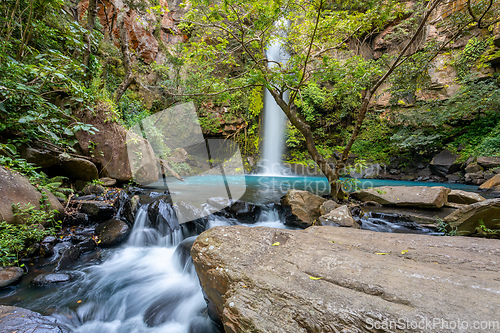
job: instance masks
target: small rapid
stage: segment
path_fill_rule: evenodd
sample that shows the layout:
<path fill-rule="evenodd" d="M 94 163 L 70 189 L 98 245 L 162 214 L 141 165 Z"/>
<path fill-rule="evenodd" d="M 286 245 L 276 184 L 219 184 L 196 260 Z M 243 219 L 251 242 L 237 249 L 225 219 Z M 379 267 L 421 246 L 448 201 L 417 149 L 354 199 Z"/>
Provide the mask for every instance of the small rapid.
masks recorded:
<path fill-rule="evenodd" d="M 126 244 L 118 248 L 103 250 L 100 263 L 73 270 L 74 280 L 62 285 L 55 291 L 37 299 L 27 301 L 23 306 L 45 313 L 49 312 L 61 322 L 79 333 L 165 333 L 204 333 L 221 332 L 207 315 L 206 304 L 189 252 L 196 237 L 182 224 L 172 231 L 165 232 L 168 228 L 160 228 L 150 221 L 148 214 L 148 205 L 143 205 L 137 213 L 132 231 Z M 276 209 L 263 209 L 256 223 L 248 226 L 285 227 Z M 243 224 L 234 218 L 212 215 L 207 218 L 206 228 L 239 224 Z M 165 212 L 174 218 L 173 208 L 169 206 L 170 212 Z"/>

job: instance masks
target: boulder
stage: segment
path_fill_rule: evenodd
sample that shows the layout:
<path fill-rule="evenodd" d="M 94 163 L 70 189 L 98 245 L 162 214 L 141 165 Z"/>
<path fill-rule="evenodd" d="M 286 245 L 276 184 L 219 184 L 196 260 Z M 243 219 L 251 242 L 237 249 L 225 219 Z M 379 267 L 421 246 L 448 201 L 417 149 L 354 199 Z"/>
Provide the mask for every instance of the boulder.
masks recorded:
<path fill-rule="evenodd" d="M 76 245 L 73 245 L 59 250 L 60 256 L 57 263 L 56 268 L 53 270 L 57 271 L 64 270 L 72 266 L 80 256 L 81 252 L 80 247 Z"/>
<path fill-rule="evenodd" d="M 39 149 L 23 146 L 20 151 L 20 157 L 24 159 L 28 162 L 36 165 L 41 168 L 48 168 L 53 166 L 57 164 L 57 158 L 54 153 L 45 149 Z"/>
<path fill-rule="evenodd" d="M 413 186 L 409 187 L 405 186 L 384 186 L 380 187 L 363 190 L 353 193 L 352 196 L 357 199 L 363 201 L 373 201 L 383 205 L 407 206 L 411 207 L 414 206 L 422 208 L 441 208 L 446 204 L 448 194 L 451 189 L 439 186 L 434 187 L 420 186 Z"/>
<path fill-rule="evenodd" d="M 83 117 L 83 121 L 92 125 L 99 130 L 93 134 L 86 131 L 80 131 L 75 134 L 81 147 L 85 154 L 92 156 L 93 162 L 101 165 L 103 174 L 108 177 L 113 178 L 121 182 L 127 182 L 133 179 L 138 183 L 147 185 L 158 180 L 158 169 L 153 150 L 148 141 L 128 131 L 121 125 L 113 121 L 108 119 L 106 108 L 105 104 L 101 104 L 96 107 L 96 115 L 86 114 Z M 131 160 L 142 167 L 132 167 L 129 158 L 129 149 L 131 153 Z"/>
<path fill-rule="evenodd" d="M 446 175 L 456 172 L 460 169 L 461 165 L 455 163 L 459 157 L 459 155 L 453 153 L 448 150 L 444 150 L 433 158 L 429 166 L 432 173 L 442 177 L 446 177 Z"/>
<path fill-rule="evenodd" d="M 18 281 L 23 276 L 24 272 L 23 268 L 17 267 L 0 267 L 0 288 L 10 285 Z"/>
<path fill-rule="evenodd" d="M 478 157 L 477 160 L 477 164 L 486 169 L 492 169 L 496 168 L 500 166 L 500 157 Z"/>
<path fill-rule="evenodd" d="M 463 208 L 458 209 L 443 219 L 448 225 L 448 230 L 452 231 L 456 230 L 461 235 L 473 235 L 481 232 L 477 230 L 482 222 L 486 228 L 494 230 L 496 229 L 500 229 L 500 199 L 489 199 L 462 207 Z"/>
<path fill-rule="evenodd" d="M 232 217 L 243 223 L 255 223 L 259 217 L 261 212 L 261 207 L 254 204 L 238 200 L 235 200 L 230 206 L 225 208 L 224 210 L 230 218 Z"/>
<path fill-rule="evenodd" d="M 335 209 L 327 214 L 319 217 L 319 225 L 324 226 L 328 226 L 349 227 L 360 228 L 360 226 L 353 218 L 347 206 L 344 205 Z"/>
<path fill-rule="evenodd" d="M 99 195 L 103 194 L 106 191 L 104 187 L 100 185 L 96 184 L 89 184 L 85 186 L 82 191 L 85 195 L 93 195 L 91 194 Z"/>
<path fill-rule="evenodd" d="M 474 163 L 469 164 L 465 169 L 465 172 L 470 174 L 471 173 L 476 173 L 484 170 L 483 169 L 481 166 L 474 162 Z"/>
<path fill-rule="evenodd" d="M 67 282 L 71 280 L 72 279 L 71 275 L 64 273 L 49 273 L 47 274 L 41 274 L 36 277 L 33 281 L 33 285 L 38 286 L 42 286 L 56 283 Z"/>
<path fill-rule="evenodd" d="M 325 215 L 336 209 L 339 206 L 335 201 L 331 200 L 326 200 L 320 207 L 320 213 L 321 215 Z"/>
<path fill-rule="evenodd" d="M 482 184 L 479 188 L 484 190 L 491 189 L 496 189 L 494 188 L 500 185 L 500 174 L 497 174 Z"/>
<path fill-rule="evenodd" d="M 465 204 L 472 204 L 478 202 L 484 201 L 486 199 L 480 195 L 476 193 L 459 190 L 451 190 L 449 194 L 448 195 L 448 203 Z"/>
<path fill-rule="evenodd" d="M 287 193 L 281 200 L 282 204 L 290 208 L 290 213 L 287 217 L 286 222 L 291 225 L 301 227 L 307 227 L 312 225 L 319 217 L 321 215 L 320 210 L 321 205 L 327 200 L 310 192 L 292 189 L 287 192 Z"/>
<path fill-rule="evenodd" d="M 81 212 L 87 214 L 90 218 L 98 221 L 102 221 L 110 219 L 114 213 L 114 209 L 111 203 L 102 201 L 93 201 L 90 200 L 86 201 L 77 201 L 81 206 Z"/>
<path fill-rule="evenodd" d="M 108 187 L 112 187 L 116 185 L 117 184 L 117 180 L 109 177 L 104 177 L 99 179 L 99 180 L 102 184 L 102 186 Z"/>
<path fill-rule="evenodd" d="M 108 247 L 117 245 L 125 241 L 128 236 L 130 232 L 130 228 L 127 223 L 120 220 L 115 219 L 111 219 L 98 225 L 95 231 L 99 239 L 98 244 L 102 247 Z"/>
<path fill-rule="evenodd" d="M 67 154 L 62 154 L 58 156 L 58 163 L 62 170 L 71 178 L 77 180 L 90 181 L 98 179 L 98 171 L 96 165 L 90 161 L 82 158 L 73 157 Z"/>
<path fill-rule="evenodd" d="M 427 330 L 411 325 L 440 318 L 439 324 L 458 320 L 469 323 L 496 320 L 500 304 L 499 289 L 498 240 L 457 237 L 436 237 L 424 235 L 384 233 L 349 228 L 311 227 L 305 230 L 281 230 L 263 227 L 225 226 L 211 228 L 200 235 L 194 243 L 191 253 L 200 282 L 215 316 L 222 321 L 225 332 L 284 332 L 453 332 L 447 328 L 437 324 Z M 396 328 L 387 325 L 392 322 L 402 322 L 409 326 Z"/>
<path fill-rule="evenodd" d="M 17 172 L 0 166 L 0 219 L 12 224 L 20 224 L 24 222 L 19 216 L 14 215 L 12 208 L 12 204 L 20 204 L 22 208 L 29 204 L 33 205 L 38 209 L 40 209 L 40 199 L 42 195 L 34 186 L 30 184 L 29 180 Z M 64 208 L 56 197 L 50 193 L 47 193 L 50 209 L 54 209 L 58 211 L 55 217 L 57 219 L 62 219 L 64 215 Z"/>
<path fill-rule="evenodd" d="M 60 323 L 58 323 L 56 318 L 44 316 L 38 313 L 20 307 L 6 306 L 0 305 L 0 325 L 2 332 L 31 333 L 70 333 L 72 330 L 68 327 Z"/>

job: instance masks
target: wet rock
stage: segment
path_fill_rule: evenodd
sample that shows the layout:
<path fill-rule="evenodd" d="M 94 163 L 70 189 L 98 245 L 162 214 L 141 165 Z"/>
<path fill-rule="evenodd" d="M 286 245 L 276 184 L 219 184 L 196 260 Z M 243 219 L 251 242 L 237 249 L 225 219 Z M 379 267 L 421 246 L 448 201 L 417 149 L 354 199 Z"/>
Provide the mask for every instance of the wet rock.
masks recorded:
<path fill-rule="evenodd" d="M 489 321 L 498 316 L 500 301 L 497 292 L 500 288 L 498 257 L 498 241 L 489 239 L 474 239 L 463 237 L 435 237 L 423 235 L 380 233 L 349 228 L 311 227 L 305 230 L 278 230 L 270 228 L 249 228 L 244 226 L 213 227 L 200 235 L 194 244 L 191 253 L 202 287 L 224 326 L 224 332 L 368 332 L 370 327 L 399 320 L 406 323 L 429 321 L 438 318 L 450 322 L 459 318 L 463 322 Z M 431 328 L 432 333 L 451 332 L 440 326 Z M 400 332 L 419 332 L 422 330 L 405 327 Z M 380 328 L 376 332 L 395 332 L 400 330 Z"/>
<path fill-rule="evenodd" d="M 112 187 L 116 185 L 117 184 L 117 180 L 109 177 L 104 177 L 99 179 L 99 180 L 102 184 L 102 186 L 108 187 Z"/>
<path fill-rule="evenodd" d="M 494 230 L 496 229 L 500 229 L 500 222 L 499 218 L 500 214 L 500 199 L 490 199 L 465 206 L 455 211 L 443 219 L 448 225 L 448 230 L 451 231 L 456 230 L 461 235 L 474 235 L 479 233 L 481 221 L 486 228 Z"/>
<path fill-rule="evenodd" d="M 59 258 L 56 266 L 55 271 L 58 271 L 66 269 L 73 265 L 80 255 L 80 250 L 78 246 L 74 245 L 67 247 L 60 250 L 60 254 L 61 254 L 60 258 Z"/>
<path fill-rule="evenodd" d="M 47 274 L 41 274 L 36 277 L 33 281 L 33 285 L 38 286 L 43 286 L 45 285 L 70 281 L 72 278 L 72 276 L 68 274 L 64 273 L 49 273 Z"/>
<path fill-rule="evenodd" d="M 51 257 L 54 253 L 54 247 L 52 244 L 48 243 L 41 243 L 40 248 L 40 255 L 43 257 Z"/>
<path fill-rule="evenodd" d="M 228 198 L 224 197 L 211 197 L 213 198 L 208 198 L 206 201 L 209 205 L 219 210 L 221 210 L 225 208 L 230 206 L 232 202 Z"/>
<path fill-rule="evenodd" d="M 88 238 L 78 244 L 78 247 L 81 253 L 83 253 L 90 252 L 95 250 L 97 246 L 93 238 Z"/>
<path fill-rule="evenodd" d="M 137 194 L 131 197 L 125 191 L 121 191 L 118 195 L 118 203 L 119 207 L 117 213 L 117 218 L 120 218 L 127 222 L 131 226 L 133 226 L 135 219 L 135 217 L 140 205 L 140 198 Z"/>
<path fill-rule="evenodd" d="M 20 280 L 24 273 L 23 269 L 19 267 L 0 267 L 0 288 L 10 285 Z"/>
<path fill-rule="evenodd" d="M 94 194 L 89 194 L 91 195 L 86 195 L 75 198 L 72 200 L 79 201 L 91 201 L 96 199 L 98 197 Z"/>
<path fill-rule="evenodd" d="M 96 184 L 88 184 L 90 185 L 86 185 L 83 189 L 82 192 L 87 195 L 93 195 L 91 194 L 98 195 L 102 195 L 106 191 L 104 187 L 100 185 Z"/>
<path fill-rule="evenodd" d="M 485 198 L 480 195 L 476 193 L 463 191 L 461 190 L 451 190 L 449 194 L 448 195 L 448 202 L 450 203 L 465 204 L 471 204 L 485 200 Z"/>
<path fill-rule="evenodd" d="M 500 166 L 500 157 L 478 157 L 477 160 L 477 164 L 486 169 L 491 169 L 496 168 Z"/>
<path fill-rule="evenodd" d="M 321 215 L 325 215 L 336 209 L 339 206 L 335 201 L 331 200 L 326 200 L 320 207 L 320 213 Z"/>
<path fill-rule="evenodd" d="M 0 305 L 0 319 L 2 331 L 8 333 L 14 332 L 19 333 L 70 333 L 72 329 L 58 322 L 55 318 L 42 316 L 41 314 L 25 309 L 17 307 L 7 306 Z"/>
<path fill-rule="evenodd" d="M 53 245 L 58 242 L 58 238 L 54 236 L 46 236 L 42 241 L 42 243 L 47 243 Z"/>
<path fill-rule="evenodd" d="M 81 158 L 73 157 L 67 154 L 62 154 L 58 156 L 58 163 L 62 170 L 71 178 L 77 180 L 90 181 L 98 179 L 98 172 L 97 168 L 94 163 L 88 160 Z"/>
<path fill-rule="evenodd" d="M 77 213 L 75 214 L 67 215 L 66 217 L 66 221 L 69 225 L 74 226 L 84 226 L 89 225 L 89 218 L 87 214 L 83 213 Z"/>
<path fill-rule="evenodd" d="M 81 212 L 87 214 L 91 218 L 100 221 L 110 219 L 114 214 L 114 209 L 111 203 L 106 202 L 94 201 L 81 201 Z"/>
<path fill-rule="evenodd" d="M 500 174 L 497 174 L 485 182 L 480 186 L 480 189 L 486 190 L 487 189 L 495 189 L 500 186 Z"/>
<path fill-rule="evenodd" d="M 474 173 L 478 172 L 483 171 L 483 168 L 475 162 L 470 164 L 465 168 L 465 172 L 468 173 Z"/>
<path fill-rule="evenodd" d="M 234 202 L 228 207 L 224 209 L 227 212 L 229 216 L 234 218 L 243 223 L 255 223 L 260 215 L 261 211 L 261 207 L 254 204 L 238 200 L 238 201 Z"/>
<path fill-rule="evenodd" d="M 350 227 L 360 228 L 360 226 L 353 218 L 347 206 L 344 205 L 337 208 L 325 215 L 320 216 L 318 225 L 325 226 Z"/>
<path fill-rule="evenodd" d="M 433 158 L 429 166 L 432 173 L 445 178 L 447 174 L 451 174 L 461 169 L 461 164 L 456 164 L 456 162 L 459 157 L 459 155 L 453 153 L 448 150 L 444 150 Z"/>
<path fill-rule="evenodd" d="M 327 200 L 323 198 L 307 191 L 302 191 L 293 189 L 288 191 L 281 201 L 284 206 L 290 207 L 290 213 L 286 219 L 287 224 L 300 227 L 307 227 L 312 225 L 320 216 L 320 206 Z"/>
<path fill-rule="evenodd" d="M 357 199 L 363 201 L 373 201 L 383 205 L 408 206 L 415 206 L 423 208 L 441 208 L 446 204 L 448 194 L 451 189 L 439 186 L 434 187 L 418 186 L 413 186 L 409 187 L 403 186 L 383 186 L 375 188 L 363 190 L 353 193 L 352 196 Z"/>
<path fill-rule="evenodd" d="M 158 230 L 162 234 L 166 234 L 172 231 L 180 228 L 179 222 L 172 204 L 170 196 L 166 196 L 158 199 L 149 205 L 148 210 L 148 217 L 151 222 L 153 227 Z"/>
<path fill-rule="evenodd" d="M 34 205 L 36 209 L 40 209 L 40 199 L 42 195 L 34 186 L 30 184 L 29 180 L 17 172 L 0 166 L 0 220 L 3 220 L 11 224 L 20 224 L 26 222 L 19 216 L 14 215 L 12 208 L 12 204 L 20 204 L 21 208 L 25 207 L 28 204 Z M 50 193 L 47 193 L 48 199 L 48 203 L 50 207 L 58 212 L 55 217 L 58 220 L 62 219 L 64 215 L 64 208 L 56 197 Z"/>
<path fill-rule="evenodd" d="M 131 231 L 127 223 L 117 219 L 112 219 L 102 223 L 97 226 L 95 231 L 97 236 L 99 240 L 99 245 L 102 247 L 108 247 L 115 246 L 125 241 Z"/>

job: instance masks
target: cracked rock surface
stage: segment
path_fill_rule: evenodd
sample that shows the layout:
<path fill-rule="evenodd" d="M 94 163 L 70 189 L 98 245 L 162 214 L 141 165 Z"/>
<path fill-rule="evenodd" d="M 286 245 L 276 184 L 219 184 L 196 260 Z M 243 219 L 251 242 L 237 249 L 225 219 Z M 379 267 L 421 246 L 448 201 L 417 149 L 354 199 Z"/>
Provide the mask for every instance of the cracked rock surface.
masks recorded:
<path fill-rule="evenodd" d="M 244 226 L 225 226 L 210 229 L 199 235 L 192 248 L 191 254 L 212 315 L 218 317 L 228 332 L 471 332 L 471 327 L 461 330 L 449 322 L 458 321 L 471 325 L 481 321 L 498 321 L 500 313 L 500 241 L 492 239 L 380 233 L 365 230 L 331 227 L 311 227 L 305 230 L 285 230 L 261 227 L 251 228 Z M 485 328 L 484 333 L 495 331 Z M 425 326 L 437 322 L 441 325 Z M 477 328 L 474 332 L 484 332 Z"/>

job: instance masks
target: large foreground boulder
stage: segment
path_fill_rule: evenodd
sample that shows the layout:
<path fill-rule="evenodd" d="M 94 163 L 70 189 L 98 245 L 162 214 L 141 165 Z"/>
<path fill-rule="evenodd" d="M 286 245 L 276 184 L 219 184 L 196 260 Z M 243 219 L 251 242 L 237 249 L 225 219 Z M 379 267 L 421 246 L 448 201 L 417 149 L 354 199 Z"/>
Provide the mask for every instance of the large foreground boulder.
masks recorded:
<path fill-rule="evenodd" d="M 40 314 L 20 307 L 6 306 L 0 305 L 0 331 L 7 333 L 13 332 L 20 333 L 67 333 L 71 332 L 71 329 L 64 325 L 57 322 L 55 318 L 43 316 Z"/>
<path fill-rule="evenodd" d="M 276 332 L 469 332 L 473 330 L 440 325 L 458 320 L 462 323 L 489 322 L 498 320 L 500 313 L 498 249 L 499 240 L 381 233 L 349 228 L 323 227 L 311 227 L 305 230 L 282 230 L 261 227 L 227 226 L 213 228 L 201 234 L 194 243 L 191 253 L 200 281 L 214 315 L 222 320 L 225 332 L 271 333 Z M 489 329 L 478 329 L 473 332 L 493 332 Z M 388 326 L 392 322 L 402 323 L 399 327 Z M 428 321 L 433 327 L 425 326 Z"/>
<path fill-rule="evenodd" d="M 0 221 L 6 221 L 12 224 L 19 224 L 24 222 L 20 217 L 15 215 L 12 209 L 12 204 L 20 204 L 21 208 L 24 208 L 28 203 L 36 207 L 36 209 L 40 209 L 40 199 L 42 195 L 34 186 L 30 184 L 29 180 L 17 172 L 0 166 Z M 60 212 L 56 215 L 56 219 L 62 219 L 64 212 L 64 208 L 55 196 L 50 193 L 47 193 L 50 209 L 54 209 Z"/>
<path fill-rule="evenodd" d="M 413 186 L 409 187 L 405 186 L 383 186 L 380 187 L 363 190 L 352 194 L 353 197 L 362 201 L 372 201 L 384 205 L 403 206 L 425 208 L 441 208 L 447 203 L 447 199 L 450 189 L 440 186 L 433 187 L 421 186 Z"/>
<path fill-rule="evenodd" d="M 291 214 L 287 218 L 287 223 L 291 225 L 305 228 L 312 225 L 318 219 L 321 214 L 320 209 L 321 205 L 328 200 L 307 191 L 293 189 L 288 191 L 282 200 L 282 204 L 290 209 Z"/>
<path fill-rule="evenodd" d="M 473 235 L 482 232 L 477 228 L 481 229 L 481 224 L 483 224 L 485 228 L 493 230 L 500 230 L 500 199 L 490 199 L 462 207 L 444 218 L 444 220 L 448 225 L 450 231 L 456 230 L 461 235 Z"/>

